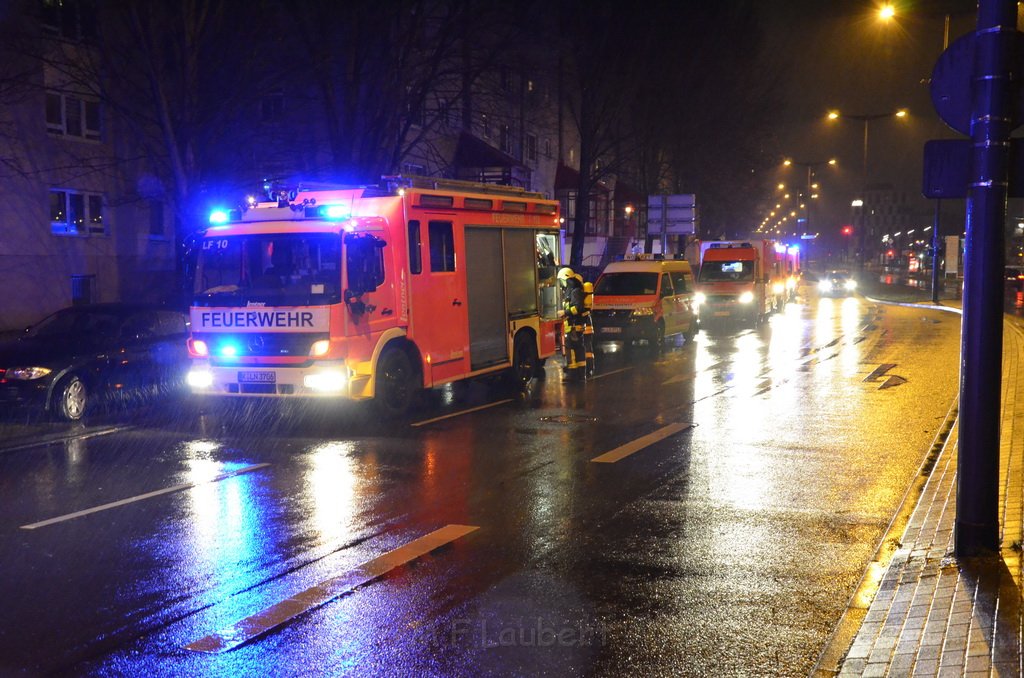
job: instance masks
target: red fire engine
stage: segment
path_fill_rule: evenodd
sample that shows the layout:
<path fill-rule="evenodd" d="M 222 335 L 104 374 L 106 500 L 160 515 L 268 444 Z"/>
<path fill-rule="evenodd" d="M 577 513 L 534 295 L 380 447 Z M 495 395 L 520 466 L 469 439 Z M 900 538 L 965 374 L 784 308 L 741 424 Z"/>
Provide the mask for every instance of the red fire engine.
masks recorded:
<path fill-rule="evenodd" d="M 524 383 L 542 371 L 543 361 L 554 353 L 558 313 L 557 269 L 560 251 L 558 203 L 518 188 L 408 176 L 385 177 L 380 187 L 293 191 L 281 199 L 214 214 L 199 249 L 195 275 L 189 346 L 194 363 L 187 379 L 194 394 L 227 397 L 332 397 L 375 401 L 388 414 L 407 412 L 420 390 L 501 371 Z"/>

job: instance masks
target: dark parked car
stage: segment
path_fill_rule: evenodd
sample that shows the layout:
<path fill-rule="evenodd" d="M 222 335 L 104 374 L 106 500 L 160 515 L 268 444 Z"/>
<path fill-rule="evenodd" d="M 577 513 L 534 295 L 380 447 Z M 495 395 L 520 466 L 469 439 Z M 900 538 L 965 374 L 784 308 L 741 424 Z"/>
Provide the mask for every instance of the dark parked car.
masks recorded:
<path fill-rule="evenodd" d="M 187 315 L 161 307 L 137 304 L 95 304 L 69 307 L 52 314 L 28 329 L 19 338 L 0 344 L 0 405 L 12 404 L 40 409 L 54 417 L 66 420 L 78 420 L 95 405 L 130 401 L 183 387 L 188 361 L 187 344 Z"/>

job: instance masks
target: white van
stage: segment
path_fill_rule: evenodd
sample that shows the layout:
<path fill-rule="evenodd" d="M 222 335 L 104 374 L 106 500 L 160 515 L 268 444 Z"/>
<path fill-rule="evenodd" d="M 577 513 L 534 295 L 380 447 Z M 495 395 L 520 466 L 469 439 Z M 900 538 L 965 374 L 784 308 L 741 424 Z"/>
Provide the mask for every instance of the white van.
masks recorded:
<path fill-rule="evenodd" d="M 627 344 L 643 342 L 660 350 L 667 335 L 683 334 L 689 342 L 698 330 L 697 307 L 694 302 L 694 280 L 689 261 L 672 259 L 639 258 L 608 264 L 595 283 L 592 315 L 595 328 L 595 342 L 619 341 Z"/>

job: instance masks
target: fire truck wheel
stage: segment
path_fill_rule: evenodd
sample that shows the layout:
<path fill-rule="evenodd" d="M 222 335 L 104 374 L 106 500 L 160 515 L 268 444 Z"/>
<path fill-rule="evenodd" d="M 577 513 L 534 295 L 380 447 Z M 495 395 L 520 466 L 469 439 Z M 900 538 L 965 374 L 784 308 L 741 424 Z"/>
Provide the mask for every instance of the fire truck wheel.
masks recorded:
<path fill-rule="evenodd" d="M 377 368 L 375 402 L 376 406 L 386 415 L 393 416 L 401 416 L 408 412 L 413 403 L 416 389 L 413 383 L 414 374 L 408 357 L 403 351 L 393 348 L 385 350 L 379 359 Z"/>
<path fill-rule="evenodd" d="M 63 379 L 54 390 L 53 411 L 57 418 L 67 421 L 77 421 L 83 417 L 88 403 L 88 391 L 84 383 L 77 376 L 71 375 Z"/>
<path fill-rule="evenodd" d="M 537 373 L 538 356 L 534 342 L 528 334 L 522 333 L 515 338 L 513 349 L 513 358 L 511 372 L 511 378 L 514 384 L 520 386 L 526 385 Z"/>

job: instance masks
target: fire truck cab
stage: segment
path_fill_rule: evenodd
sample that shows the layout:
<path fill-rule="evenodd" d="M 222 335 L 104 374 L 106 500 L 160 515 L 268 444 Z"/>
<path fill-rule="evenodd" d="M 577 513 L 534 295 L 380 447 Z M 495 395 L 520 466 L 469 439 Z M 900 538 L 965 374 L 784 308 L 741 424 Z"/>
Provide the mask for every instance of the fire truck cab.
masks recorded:
<path fill-rule="evenodd" d="M 213 214 L 197 254 L 189 347 L 193 362 L 188 378 L 193 394 L 226 398 L 315 398 L 372 399 L 388 414 L 406 413 L 421 390 L 477 376 L 503 373 L 524 384 L 543 370 L 543 361 L 554 353 L 558 311 L 556 275 L 560 250 L 558 203 L 518 188 L 406 176 L 386 177 L 380 187 L 292 191 L 273 200 Z"/>
<path fill-rule="evenodd" d="M 698 277 L 698 299 L 702 323 L 724 318 L 741 319 L 753 326 L 760 324 L 770 313 L 783 309 L 789 296 L 788 272 L 783 265 L 782 257 L 785 247 L 771 240 L 754 240 L 750 241 L 717 241 L 701 243 L 701 265 Z M 795 277 L 791 289 L 796 290 Z"/>

